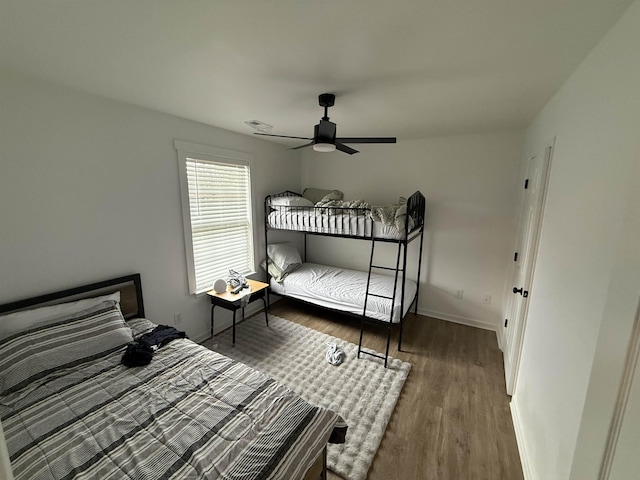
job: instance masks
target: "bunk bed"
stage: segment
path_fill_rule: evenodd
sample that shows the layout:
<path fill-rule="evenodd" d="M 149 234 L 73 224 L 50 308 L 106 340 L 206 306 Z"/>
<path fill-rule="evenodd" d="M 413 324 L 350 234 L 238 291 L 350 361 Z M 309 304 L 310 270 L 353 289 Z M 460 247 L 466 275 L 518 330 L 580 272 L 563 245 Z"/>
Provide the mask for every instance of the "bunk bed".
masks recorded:
<path fill-rule="evenodd" d="M 358 356 L 362 353 L 382 358 L 386 368 L 392 327 L 399 327 L 398 350 L 402 347 L 403 320 L 412 307 L 417 311 L 424 231 L 425 197 L 418 191 L 396 206 L 373 207 L 361 201 L 347 202 L 341 200 L 340 192 L 317 201 L 304 190 L 303 194 L 287 191 L 267 196 L 264 201 L 266 265 L 267 279 L 273 293 L 360 318 L 361 322 Z M 357 271 L 306 262 L 307 250 L 307 234 L 369 241 L 371 250 L 368 271 Z M 387 342 L 384 356 L 362 349 L 364 324 L 382 325 L 387 328 Z M 276 230 L 298 232 L 304 235 L 304 249 L 298 263 L 294 247 L 284 244 L 269 244 L 269 233 Z M 375 245 L 380 242 L 397 244 L 397 253 L 394 265 L 375 265 Z M 407 279 L 408 245 L 419 238 L 416 280 Z"/>

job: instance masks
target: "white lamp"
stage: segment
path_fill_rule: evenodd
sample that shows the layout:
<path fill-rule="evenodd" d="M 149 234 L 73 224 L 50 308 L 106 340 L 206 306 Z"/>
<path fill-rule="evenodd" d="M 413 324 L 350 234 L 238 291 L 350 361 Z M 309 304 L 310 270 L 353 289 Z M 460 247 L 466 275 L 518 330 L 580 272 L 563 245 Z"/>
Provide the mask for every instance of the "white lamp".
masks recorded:
<path fill-rule="evenodd" d="M 319 152 L 331 152 L 336 150 L 336 148 L 335 144 L 323 141 L 319 141 L 313 145 L 313 150 Z"/>
<path fill-rule="evenodd" d="M 13 480 L 13 478 L 9 456 L 3 432 L 1 422 L 0 424 L 0 478 L 7 480 Z"/>

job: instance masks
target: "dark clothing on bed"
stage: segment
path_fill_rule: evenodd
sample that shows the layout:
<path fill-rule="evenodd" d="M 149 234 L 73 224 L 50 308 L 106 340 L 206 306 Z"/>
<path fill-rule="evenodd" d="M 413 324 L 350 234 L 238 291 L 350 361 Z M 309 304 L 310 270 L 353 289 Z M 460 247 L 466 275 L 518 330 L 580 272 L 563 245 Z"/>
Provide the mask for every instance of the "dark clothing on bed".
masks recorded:
<path fill-rule="evenodd" d="M 188 338 L 185 332 L 177 330 L 174 326 L 159 325 L 150 332 L 143 335 L 136 341 L 132 342 L 127 345 L 127 349 L 122 359 L 123 364 L 130 367 L 148 365 L 151 361 L 155 350 L 167 344 L 173 340 L 180 338 Z"/>
<path fill-rule="evenodd" d="M 186 333 L 178 330 L 174 327 L 165 325 L 158 325 L 154 330 L 141 336 L 138 340 L 138 342 L 145 344 L 151 347 L 156 346 L 159 348 L 178 338 L 187 338 Z"/>

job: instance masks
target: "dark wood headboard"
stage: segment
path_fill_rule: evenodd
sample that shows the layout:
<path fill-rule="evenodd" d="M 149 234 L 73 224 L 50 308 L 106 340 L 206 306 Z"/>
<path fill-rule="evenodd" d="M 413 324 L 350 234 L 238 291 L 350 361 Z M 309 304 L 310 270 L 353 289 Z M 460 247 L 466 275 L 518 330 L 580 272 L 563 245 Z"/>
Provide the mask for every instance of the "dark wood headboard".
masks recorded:
<path fill-rule="evenodd" d="M 29 309 L 36 307 L 51 305 L 107 294 L 119 291 L 121 296 L 120 306 L 125 318 L 145 317 L 140 274 L 138 273 L 76 287 L 0 305 L 0 314 Z"/>

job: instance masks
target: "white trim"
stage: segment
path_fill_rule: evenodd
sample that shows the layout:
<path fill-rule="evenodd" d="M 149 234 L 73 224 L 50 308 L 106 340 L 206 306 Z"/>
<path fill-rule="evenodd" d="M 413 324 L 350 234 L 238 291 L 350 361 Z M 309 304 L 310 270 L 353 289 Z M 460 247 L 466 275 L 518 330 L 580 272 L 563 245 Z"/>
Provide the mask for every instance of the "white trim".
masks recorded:
<path fill-rule="evenodd" d="M 505 347 L 504 338 L 504 328 L 501 328 L 499 325 L 496 329 L 496 336 L 499 350 L 500 349 L 503 353 L 504 351 L 504 345 Z"/>
<path fill-rule="evenodd" d="M 498 336 L 499 328 L 489 322 L 435 311 L 431 310 L 419 309 L 417 314 L 421 315 L 468 326 L 496 332 L 498 339 L 498 343 L 500 346 L 499 334 Z M 250 317 L 263 309 L 262 304 L 254 303 L 256 304 L 249 304 L 245 310 L 245 318 Z M 215 333 L 218 333 L 232 326 L 232 319 L 230 318 L 216 323 Z M 274 293 L 269 293 L 270 305 L 282 299 L 281 297 Z M 194 341 L 201 342 L 209 337 L 208 332 L 197 337 Z"/>
<path fill-rule="evenodd" d="M 633 328 L 627 350 L 623 372 L 614 412 L 609 431 L 598 479 L 603 480 L 609 479 L 622 426 L 632 387 L 634 375 L 640 359 L 640 298 L 639 300 Z"/>
<path fill-rule="evenodd" d="M 189 153 L 199 155 L 206 155 L 214 157 L 219 157 L 227 159 L 231 164 L 235 161 L 245 162 L 250 164 L 254 157 L 249 153 L 223 149 L 222 148 L 199 144 L 178 140 L 174 140 L 174 148 L 179 152 L 183 152 L 187 157 Z"/>
<path fill-rule="evenodd" d="M 191 216 L 189 204 L 189 196 L 187 172 L 186 165 L 187 159 L 195 157 L 200 160 L 247 166 L 249 167 L 249 202 L 251 213 L 251 224 L 254 262 L 250 274 L 255 273 L 256 257 L 256 214 L 253 206 L 254 190 L 254 184 L 252 176 L 252 170 L 253 156 L 248 153 L 223 149 L 218 147 L 193 143 L 175 139 L 174 146 L 177 152 L 179 171 L 180 190 L 187 272 L 189 292 L 196 295 L 204 292 L 208 289 L 197 290 L 196 285 L 192 232 Z"/>
<path fill-rule="evenodd" d="M 525 480 L 532 480 L 535 478 L 532 474 L 531 463 L 529 459 L 524 433 L 524 430 L 520 420 L 520 416 L 516 402 L 512 400 L 510 403 L 510 410 L 516 438 L 524 479 Z"/>
<path fill-rule="evenodd" d="M 249 304 L 245 309 L 245 319 L 248 319 L 252 316 L 264 310 L 263 302 L 256 302 Z M 216 335 L 227 329 L 232 327 L 232 317 L 226 318 L 215 323 L 214 335 Z M 201 343 L 210 338 L 209 327 L 207 327 L 207 331 L 192 340 L 197 343 Z M 230 310 L 226 310 L 222 307 L 218 310 L 223 311 L 231 312 Z M 237 319 L 236 324 L 236 328 L 240 322 Z M 276 298 L 269 302 L 277 301 Z M 259 317 L 263 320 L 265 318 Z"/>
<path fill-rule="evenodd" d="M 495 331 L 498 348 L 502 351 L 504 345 L 500 325 L 496 325 L 490 322 L 467 317 L 430 310 L 418 308 L 418 314 L 438 319 L 481 329 Z"/>
<path fill-rule="evenodd" d="M 495 324 L 487 321 L 441 312 L 425 309 L 418 308 L 418 314 L 460 324 L 492 331 L 498 333 L 498 326 Z"/>
<path fill-rule="evenodd" d="M 507 337 L 504 326 L 502 332 L 504 339 L 503 360 L 504 366 L 506 391 L 508 395 L 513 395 L 516 389 L 517 380 L 519 371 L 522 351 L 526 330 L 531 295 L 536 293 L 533 290 L 533 283 L 541 234 L 543 225 L 546 206 L 546 200 L 551 173 L 553 156 L 555 152 L 556 136 L 544 146 L 545 164 L 545 170 L 540 183 L 542 194 L 537 203 L 538 217 L 536 230 L 533 234 L 533 240 L 531 248 L 532 263 L 522 288 L 529 290 L 529 299 L 523 303 L 523 310 L 520 316 L 520 325 L 511 324 L 511 328 L 517 328 L 512 337 L 513 344 L 511 357 L 509 357 L 509 346 L 506 341 Z M 522 227 L 522 217 L 519 221 L 518 232 Z M 512 312 L 507 311 L 506 315 L 510 317 Z M 507 366 L 507 357 L 511 363 Z M 526 157 L 530 159 L 535 153 Z M 508 318 L 512 322 L 517 319 Z M 517 244 L 514 248 L 519 248 Z"/>

